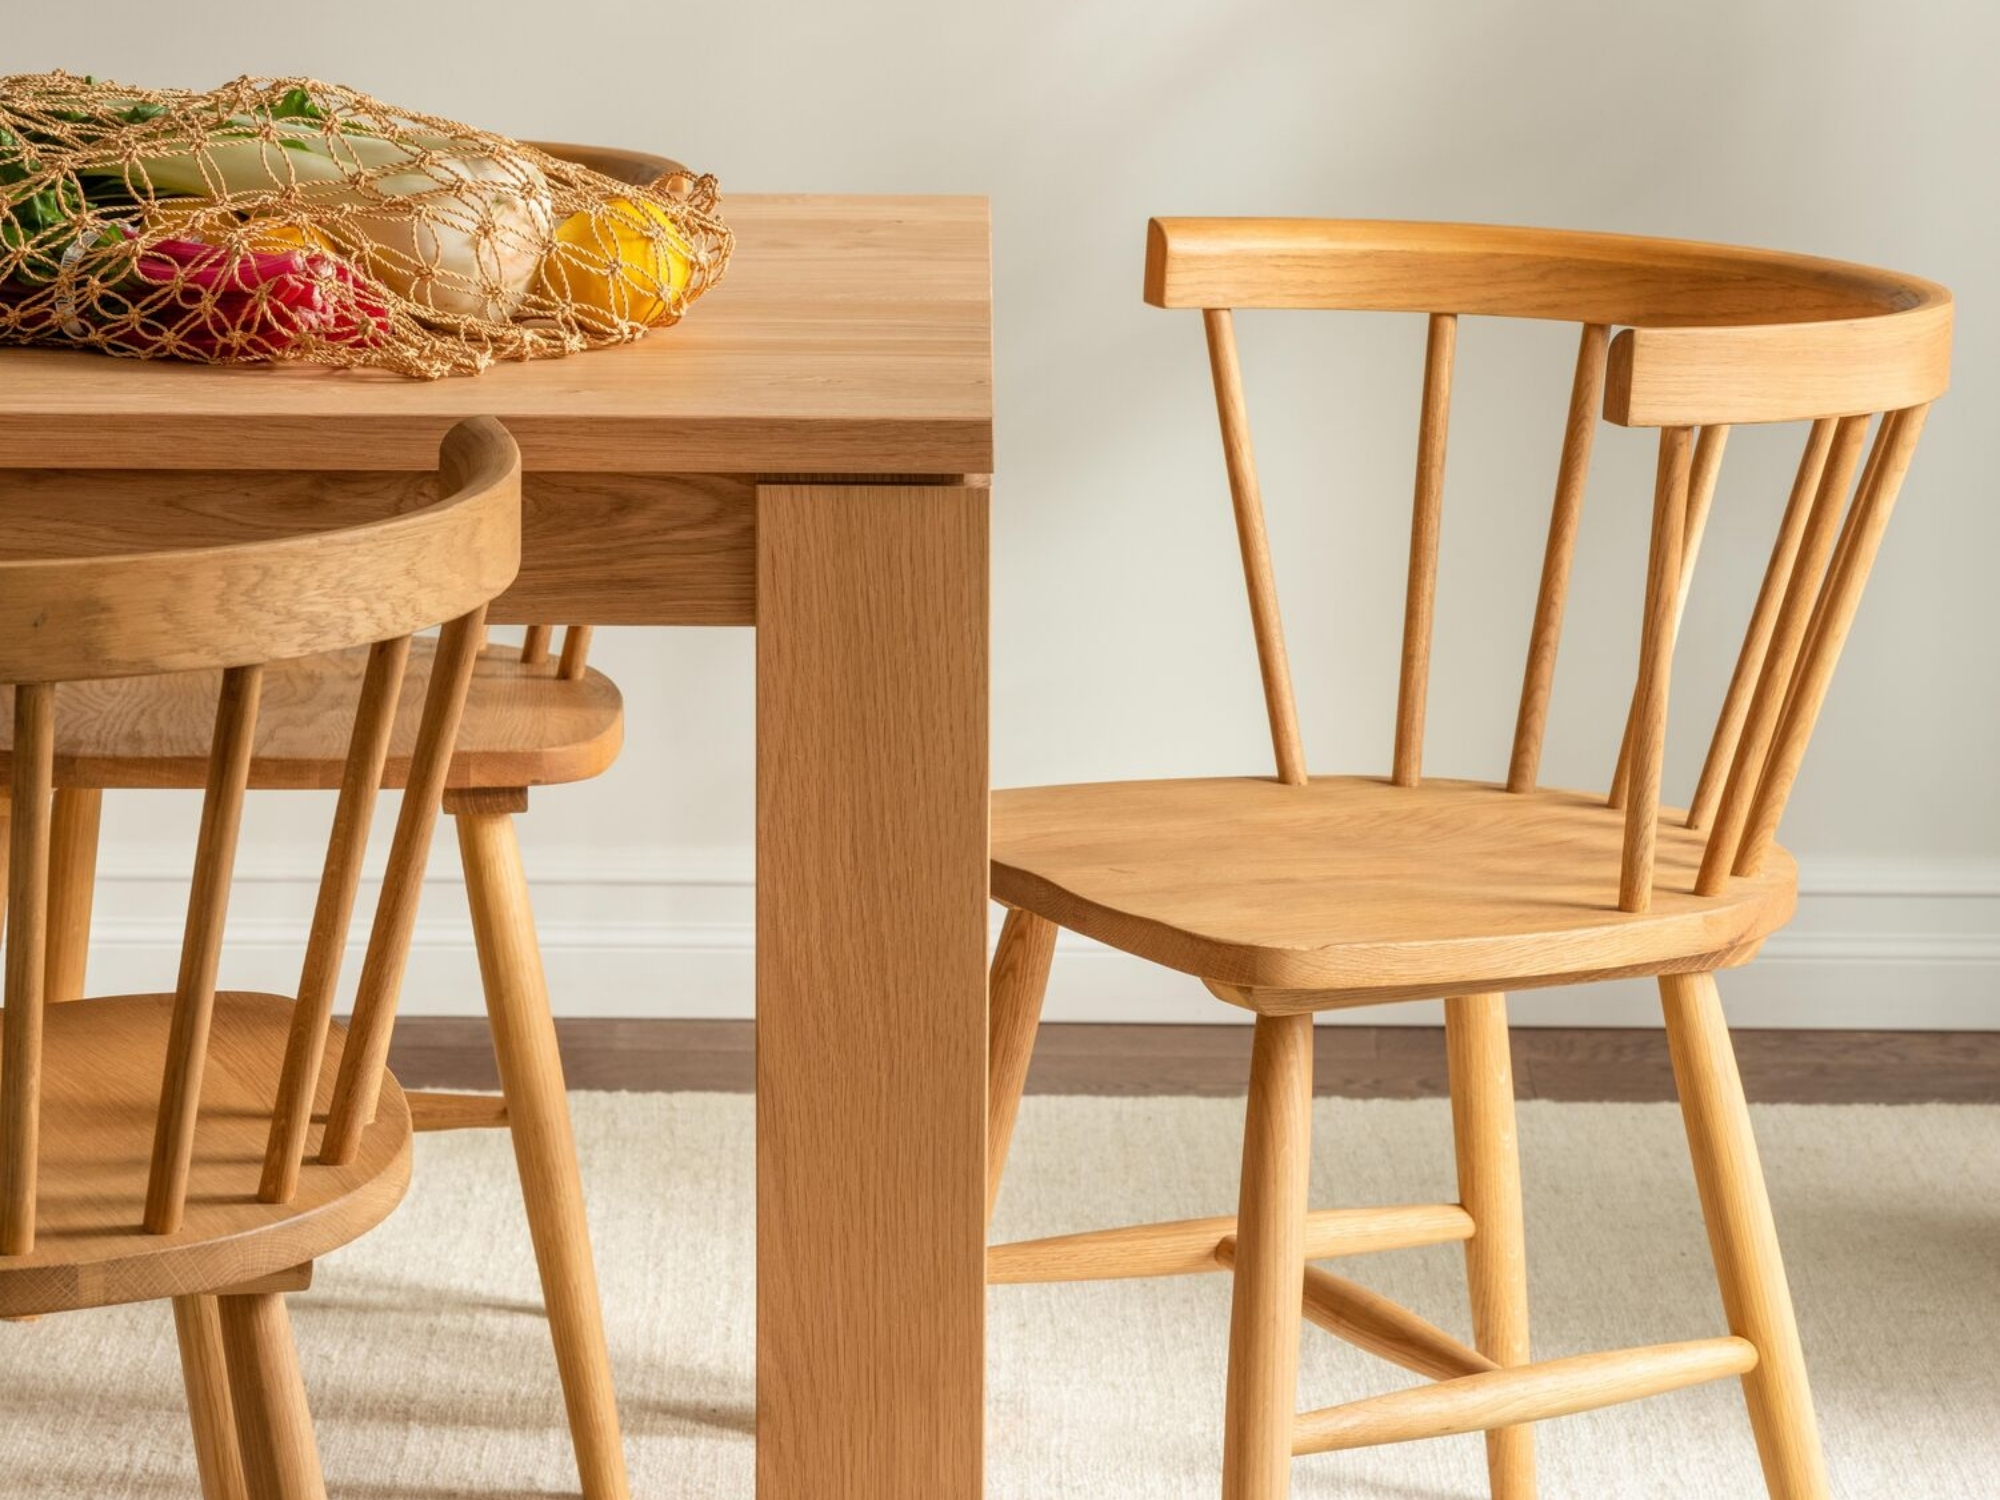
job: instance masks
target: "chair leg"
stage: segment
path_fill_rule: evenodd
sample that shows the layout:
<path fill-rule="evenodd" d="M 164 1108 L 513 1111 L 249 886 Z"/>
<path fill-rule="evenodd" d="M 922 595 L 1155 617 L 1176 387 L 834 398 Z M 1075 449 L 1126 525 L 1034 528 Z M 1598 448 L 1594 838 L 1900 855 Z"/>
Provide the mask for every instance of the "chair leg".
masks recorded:
<path fill-rule="evenodd" d="M 327 1500 L 304 1387 L 299 1372 L 285 1297 L 276 1292 L 221 1296 L 215 1299 L 249 1500 Z"/>
<path fill-rule="evenodd" d="M 52 1002 L 70 1001 L 83 996 L 91 929 L 103 792 L 99 788 L 63 788 L 54 791 L 50 831 L 49 896 L 45 965 L 47 999 Z"/>
<path fill-rule="evenodd" d="M 1769 1493 L 1776 1500 L 1825 1500 L 1828 1481 L 1803 1355 L 1767 1192 L 1733 1049 L 1713 974 L 1663 976 L 1660 981 L 1668 1040 L 1705 1221 L 1730 1330 L 1756 1346 L 1760 1362 L 1741 1378 Z"/>
<path fill-rule="evenodd" d="M 217 1298 L 210 1296 L 175 1297 L 172 1305 L 203 1500 L 247 1500 L 246 1484 L 225 1358 Z"/>
<path fill-rule="evenodd" d="M 1446 1039 L 1460 1200 L 1476 1228 L 1464 1247 L 1476 1347 L 1502 1367 L 1531 1362 L 1525 1246 L 1513 1079 L 1505 995 L 1490 992 L 1445 1000 Z M 1532 1500 L 1536 1486 L 1532 1426 L 1491 1429 L 1486 1436 L 1492 1500 Z"/>
<path fill-rule="evenodd" d="M 1222 1488 L 1223 1500 L 1284 1500 L 1289 1495 L 1303 1298 L 1305 1221 L 1310 1158 L 1313 1039 L 1312 1015 L 1260 1016 L 1256 1022 L 1246 1115 L 1235 1255 Z"/>
<path fill-rule="evenodd" d="M 1022 909 L 1009 909 L 996 948 L 989 981 L 988 1114 L 986 1219 L 990 1225 L 1032 1055 L 1050 973 L 1057 929 L 1052 922 Z"/>
<path fill-rule="evenodd" d="M 463 806 L 454 812 L 496 1057 L 583 1493 L 587 1500 L 628 1500 L 629 1484 L 560 1055 L 512 816 Z"/>

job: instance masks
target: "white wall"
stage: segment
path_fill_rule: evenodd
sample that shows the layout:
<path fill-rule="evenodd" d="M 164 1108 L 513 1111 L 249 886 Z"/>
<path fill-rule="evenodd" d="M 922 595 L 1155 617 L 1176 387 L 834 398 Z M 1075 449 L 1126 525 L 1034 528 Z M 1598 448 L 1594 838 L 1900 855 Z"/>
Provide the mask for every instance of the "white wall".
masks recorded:
<path fill-rule="evenodd" d="M 1388 4 L 1267 3 L 748 4 L 683 9 L 619 0 L 567 6 L 345 3 L 331 20 L 194 0 L 167 16 L 155 5 L 99 3 L 86 30 L 58 6 L 9 17 L 3 64 L 201 86 L 238 71 L 309 72 L 521 135 L 633 143 L 718 171 L 727 190 L 982 191 L 994 199 L 1000 440 L 995 522 L 995 771 L 997 783 L 1262 769 L 1265 749 L 1196 319 L 1146 309 L 1138 299 L 1143 225 L 1149 213 L 1312 213 L 1548 223 L 1771 244 L 1892 265 L 1946 281 L 1961 298 L 1955 392 L 1937 411 L 1786 830 L 1807 875 L 1801 920 L 1732 991 L 1742 1019 L 1797 1024 L 1992 1024 L 2000 1014 L 2000 666 L 1990 586 L 2000 527 L 1988 414 L 1996 403 L 2000 11 L 1974 0 L 1883 7 L 1858 0 Z M 561 1008 L 570 1013 L 744 1013 L 749 1000 L 750 640 L 744 632 L 607 632 L 596 657 L 627 689 L 632 749 L 601 783 L 541 795 L 526 828 Z M 1418 319 L 1244 318 L 1244 349 L 1310 742 L 1322 768 L 1377 768 L 1387 757 L 1422 325 Z M 1430 767 L 1491 775 L 1504 765 L 1574 330 L 1482 324 L 1463 330 L 1447 498 Z M 1546 767 L 1551 780 L 1602 782 L 1633 665 L 1650 459 L 1647 435 L 1603 432 Z M 1797 449 L 1794 430 L 1739 433 L 1730 453 L 1683 649 L 1669 777 L 1688 787 Z M 155 795 L 111 803 L 99 977 L 137 983 L 161 972 L 192 810 Z M 325 807 L 311 798 L 256 809 L 233 965 L 284 982 Z M 1064 951 L 1052 1015 L 1216 1017 L 1193 983 L 1082 946 Z M 462 1010 L 474 1002 L 465 933 L 442 885 L 425 926 L 411 1008 Z M 1528 1019 L 1644 1019 L 1643 997 L 1630 991 L 1534 997 L 1518 1009 Z"/>

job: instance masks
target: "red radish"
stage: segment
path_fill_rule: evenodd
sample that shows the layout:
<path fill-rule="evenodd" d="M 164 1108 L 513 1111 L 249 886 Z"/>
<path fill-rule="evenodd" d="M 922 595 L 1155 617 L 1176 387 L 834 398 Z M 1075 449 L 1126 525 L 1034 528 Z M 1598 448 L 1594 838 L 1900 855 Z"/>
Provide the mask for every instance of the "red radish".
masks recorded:
<path fill-rule="evenodd" d="M 338 257 L 304 249 L 274 253 L 209 245 L 190 240 L 166 239 L 145 248 L 136 259 L 136 283 L 158 290 L 146 291 L 132 285 L 129 320 L 116 331 L 118 345 L 143 353 L 177 353 L 198 359 L 241 361 L 310 354 L 314 346 L 365 346 L 382 340 L 389 331 L 389 315 L 378 294 Z"/>

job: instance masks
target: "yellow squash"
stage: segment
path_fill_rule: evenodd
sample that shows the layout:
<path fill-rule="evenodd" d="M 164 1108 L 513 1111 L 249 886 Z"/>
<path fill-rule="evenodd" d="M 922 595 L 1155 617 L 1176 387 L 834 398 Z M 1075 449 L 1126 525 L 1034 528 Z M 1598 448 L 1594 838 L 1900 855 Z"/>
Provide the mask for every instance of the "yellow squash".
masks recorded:
<path fill-rule="evenodd" d="M 689 282 L 694 251 L 666 209 L 621 198 L 569 216 L 555 231 L 554 242 L 543 262 L 537 290 L 544 296 L 572 307 L 581 321 L 594 328 L 627 325 L 657 326 L 671 319 Z"/>

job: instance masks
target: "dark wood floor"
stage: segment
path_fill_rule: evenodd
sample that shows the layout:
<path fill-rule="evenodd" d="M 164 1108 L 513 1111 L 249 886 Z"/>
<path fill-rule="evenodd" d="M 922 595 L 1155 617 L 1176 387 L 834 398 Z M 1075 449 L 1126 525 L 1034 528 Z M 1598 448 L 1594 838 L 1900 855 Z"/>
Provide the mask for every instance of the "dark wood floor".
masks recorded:
<path fill-rule="evenodd" d="M 1735 1035 L 1746 1091 L 1754 1101 L 1815 1103 L 2000 1102 L 2000 1032 L 1743 1031 Z M 1241 1095 L 1247 1079 L 1250 1027 L 1063 1024 L 1043 1027 L 1028 1086 L 1032 1093 Z M 574 1089 L 749 1092 L 753 1077 L 753 1037 L 747 1021 L 576 1020 L 558 1022 L 569 1083 Z M 1674 1097 L 1664 1039 L 1658 1030 L 1519 1028 L 1512 1035 L 1519 1097 L 1577 1101 L 1655 1101 Z M 1439 1028 L 1339 1026 L 1317 1031 L 1316 1092 L 1351 1097 L 1420 1098 L 1445 1093 L 1443 1034 Z M 485 1090 L 497 1087 L 485 1023 L 477 1019 L 405 1018 L 398 1026 L 392 1066 L 407 1087 Z"/>

